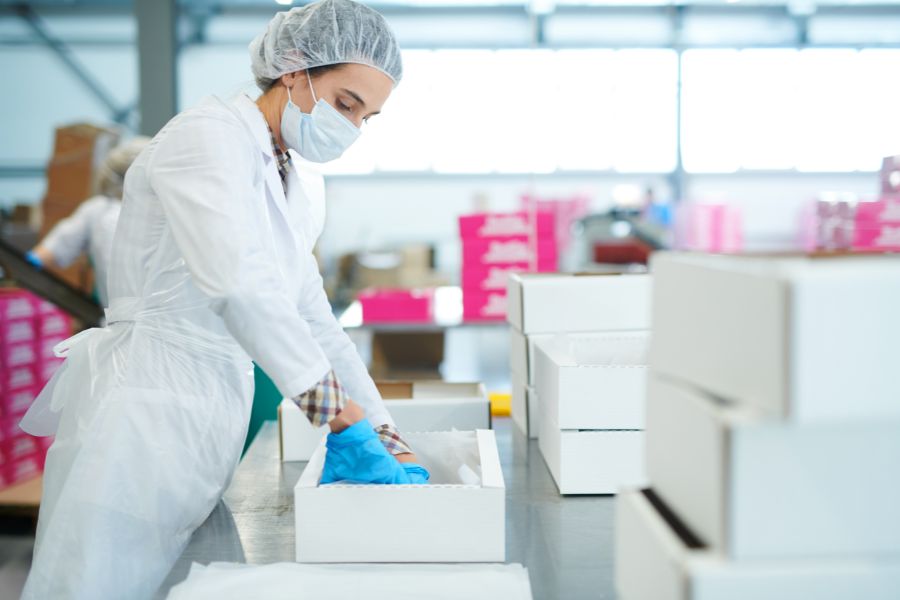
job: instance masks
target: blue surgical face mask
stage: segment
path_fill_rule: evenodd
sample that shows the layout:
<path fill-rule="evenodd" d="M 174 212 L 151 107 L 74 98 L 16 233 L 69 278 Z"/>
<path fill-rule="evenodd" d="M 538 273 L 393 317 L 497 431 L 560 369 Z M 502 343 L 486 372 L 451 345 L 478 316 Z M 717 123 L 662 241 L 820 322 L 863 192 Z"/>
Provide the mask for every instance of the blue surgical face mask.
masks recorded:
<path fill-rule="evenodd" d="M 291 89 L 287 87 L 288 101 L 283 112 L 281 122 L 281 135 L 285 144 L 296 151 L 304 158 L 312 162 L 323 163 L 339 158 L 356 140 L 360 134 L 360 130 L 350 121 L 323 99 L 316 99 L 311 80 L 307 71 L 309 86 L 315 104 L 311 114 L 304 113 L 291 99 Z"/>

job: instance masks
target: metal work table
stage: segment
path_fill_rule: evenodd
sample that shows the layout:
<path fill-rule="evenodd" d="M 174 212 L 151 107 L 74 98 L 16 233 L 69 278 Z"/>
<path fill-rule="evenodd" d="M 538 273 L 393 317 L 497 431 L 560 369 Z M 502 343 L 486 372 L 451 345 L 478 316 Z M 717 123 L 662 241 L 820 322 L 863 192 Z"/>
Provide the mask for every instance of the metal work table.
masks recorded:
<path fill-rule="evenodd" d="M 613 589 L 613 529 L 614 497 L 560 497 L 534 440 L 526 440 L 508 418 L 494 418 L 494 424 L 507 491 L 506 529 L 508 562 L 524 564 L 529 569 L 534 600 L 613 599 Z M 294 525 L 293 488 L 306 463 L 281 463 L 279 459 L 277 423 L 268 421 L 260 431 L 241 463 L 226 494 L 207 521 L 195 532 L 189 545 L 163 585 L 157 597 L 164 598 L 170 588 L 185 578 L 192 562 L 228 561 L 260 564 L 294 561 Z"/>

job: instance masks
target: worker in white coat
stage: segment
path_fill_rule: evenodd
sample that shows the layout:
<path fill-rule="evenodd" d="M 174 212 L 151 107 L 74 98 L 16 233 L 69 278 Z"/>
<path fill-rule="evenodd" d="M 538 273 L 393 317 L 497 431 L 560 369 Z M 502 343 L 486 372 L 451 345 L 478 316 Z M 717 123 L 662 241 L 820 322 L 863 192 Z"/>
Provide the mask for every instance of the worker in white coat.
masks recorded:
<path fill-rule="evenodd" d="M 253 391 L 253 360 L 265 370 L 285 397 L 293 398 L 315 425 L 330 423 L 329 447 L 350 431 L 375 461 L 355 463 L 350 453 L 330 470 L 333 479 L 420 483 L 428 478 L 397 430 L 354 346 L 333 317 L 312 252 L 324 219 L 323 180 L 303 161 L 322 162 L 337 158 L 359 135 L 364 121 L 378 113 L 401 77 L 401 57 L 394 37 L 380 14 L 350 0 L 327 0 L 278 14 L 250 47 L 253 72 L 263 93 L 256 101 L 244 95 L 228 102 L 212 97 L 175 117 L 157 134 L 127 172 L 122 210 L 113 243 L 106 327 L 82 332 L 57 347 L 66 360 L 22 421 L 23 428 L 35 434 L 57 434 L 47 457 L 33 562 L 23 599 L 114 598 L 152 598 L 196 529 L 219 502 L 237 464 L 248 425 Z M 369 536 L 385 534 L 374 524 Z"/>
<path fill-rule="evenodd" d="M 99 185 L 99 194 L 84 201 L 73 214 L 57 223 L 44 238 L 29 254 L 29 261 L 39 267 L 56 266 L 65 268 L 86 252 L 93 266 L 98 299 L 103 307 L 108 305 L 107 279 L 109 261 L 114 233 L 120 210 L 125 174 L 134 160 L 147 145 L 149 138 L 138 136 L 113 148 L 104 160 L 100 168 Z"/>

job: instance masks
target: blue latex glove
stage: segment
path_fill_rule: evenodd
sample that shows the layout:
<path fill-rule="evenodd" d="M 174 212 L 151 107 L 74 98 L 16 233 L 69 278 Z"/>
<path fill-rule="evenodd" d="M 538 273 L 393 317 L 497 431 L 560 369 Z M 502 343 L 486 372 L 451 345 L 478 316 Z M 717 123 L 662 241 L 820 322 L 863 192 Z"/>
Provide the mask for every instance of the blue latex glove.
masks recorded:
<path fill-rule="evenodd" d="M 363 420 L 336 434 L 329 433 L 326 443 L 327 452 L 321 480 L 322 484 L 338 482 L 393 484 L 426 483 L 428 479 L 428 472 L 420 466 L 409 463 L 401 464 L 388 452 L 369 423 Z"/>
<path fill-rule="evenodd" d="M 38 255 L 31 251 L 30 251 L 25 254 L 25 259 L 31 264 L 38 269 L 42 269 L 44 265 Z"/>

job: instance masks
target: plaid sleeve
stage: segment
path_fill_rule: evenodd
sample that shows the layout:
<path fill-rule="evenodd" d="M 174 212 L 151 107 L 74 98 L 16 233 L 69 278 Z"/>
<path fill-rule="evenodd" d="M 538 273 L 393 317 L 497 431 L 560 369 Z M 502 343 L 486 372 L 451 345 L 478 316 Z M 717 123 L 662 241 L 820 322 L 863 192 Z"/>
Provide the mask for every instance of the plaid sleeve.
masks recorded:
<path fill-rule="evenodd" d="M 378 426 L 375 430 L 386 449 L 393 455 L 407 453 L 413 452 L 408 445 L 401 437 L 397 428 L 388 424 Z"/>
<path fill-rule="evenodd" d="M 329 371 L 325 378 L 308 391 L 292 399 L 304 413 L 312 424 L 317 427 L 326 424 L 337 416 L 345 406 L 349 398 L 346 392 L 340 384 L 334 371 Z"/>

